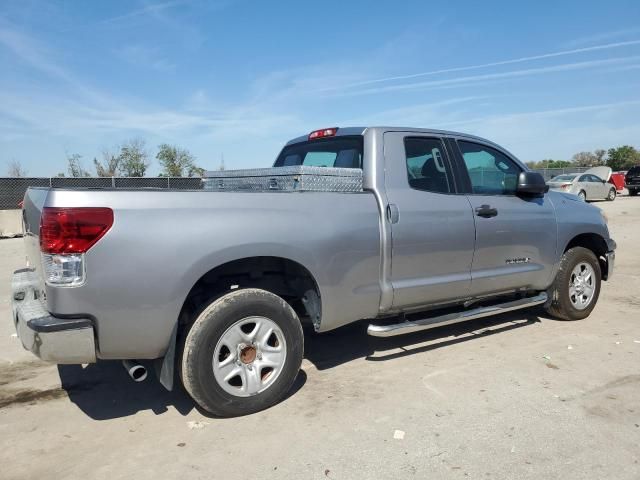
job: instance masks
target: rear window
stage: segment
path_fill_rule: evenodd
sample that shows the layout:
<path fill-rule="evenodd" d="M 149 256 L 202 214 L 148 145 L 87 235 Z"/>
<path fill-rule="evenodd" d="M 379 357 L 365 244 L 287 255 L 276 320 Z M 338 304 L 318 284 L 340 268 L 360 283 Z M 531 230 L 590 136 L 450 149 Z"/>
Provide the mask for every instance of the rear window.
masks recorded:
<path fill-rule="evenodd" d="M 362 168 L 363 144 L 363 140 L 362 136 L 341 136 L 307 141 L 286 146 L 282 151 L 274 164 L 275 167 L 304 165 L 306 166 L 329 167 L 352 168 Z"/>
<path fill-rule="evenodd" d="M 553 177 L 552 180 L 555 181 L 572 181 L 575 179 L 576 175 L 558 175 L 560 176 Z"/>

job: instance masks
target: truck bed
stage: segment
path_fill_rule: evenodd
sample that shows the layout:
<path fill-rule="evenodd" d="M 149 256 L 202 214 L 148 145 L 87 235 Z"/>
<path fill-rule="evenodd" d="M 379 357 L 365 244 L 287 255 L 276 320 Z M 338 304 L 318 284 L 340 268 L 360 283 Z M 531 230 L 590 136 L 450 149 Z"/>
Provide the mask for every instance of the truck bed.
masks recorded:
<path fill-rule="evenodd" d="M 26 234 L 24 238 L 30 265 L 40 279 L 39 222 L 44 207 L 106 207 L 113 210 L 114 224 L 101 240 L 86 253 L 87 284 L 76 288 L 54 288 L 40 284 L 46 295 L 46 308 L 51 314 L 64 317 L 90 314 L 96 320 L 98 358 L 156 358 L 163 355 L 183 303 L 193 285 L 214 266 L 249 257 L 288 258 L 307 268 L 316 280 L 323 300 L 323 330 L 328 330 L 360 318 L 370 318 L 377 314 L 380 295 L 379 283 L 380 249 L 379 210 L 373 193 L 306 192 L 286 194 L 276 191 L 246 193 L 241 191 L 218 192 L 212 191 L 30 188 L 25 196 L 24 209 Z M 135 322 L 134 334 L 127 326 Z M 124 330 L 130 332 L 125 339 L 121 334 Z"/>

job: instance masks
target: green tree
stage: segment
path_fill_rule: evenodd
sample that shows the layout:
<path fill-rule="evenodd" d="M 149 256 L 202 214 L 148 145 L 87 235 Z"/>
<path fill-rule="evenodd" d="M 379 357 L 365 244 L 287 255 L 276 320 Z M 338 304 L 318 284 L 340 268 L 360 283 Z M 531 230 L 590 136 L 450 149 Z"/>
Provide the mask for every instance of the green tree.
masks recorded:
<path fill-rule="evenodd" d="M 198 167 L 194 165 L 189 168 L 187 172 L 187 176 L 192 177 L 200 177 L 204 176 L 205 170 L 204 168 Z"/>
<path fill-rule="evenodd" d="M 527 162 L 527 166 L 531 168 L 537 169 L 550 168 L 564 168 L 572 166 L 571 162 L 563 160 L 558 160 L 546 159 L 541 161 L 535 162 L 536 161 Z"/>
<path fill-rule="evenodd" d="M 118 170 L 123 176 L 132 177 L 142 177 L 144 176 L 149 165 L 148 154 L 144 140 L 140 139 L 131 139 L 120 147 L 120 153 L 118 157 Z"/>
<path fill-rule="evenodd" d="M 82 165 L 82 157 L 79 153 L 75 153 L 67 156 L 67 161 L 68 165 L 67 170 L 70 177 L 86 177 L 90 176 L 89 172 L 84 169 Z"/>
<path fill-rule="evenodd" d="M 8 176 L 11 177 L 26 177 L 27 173 L 27 172 L 19 161 L 14 159 L 9 163 L 8 168 Z"/>
<path fill-rule="evenodd" d="M 622 170 L 627 170 L 635 165 L 640 164 L 640 152 L 631 146 L 627 145 L 615 148 L 609 148 L 608 153 L 607 166 L 611 167 L 613 171 Z"/>
<path fill-rule="evenodd" d="M 594 166 L 597 161 L 595 155 L 591 152 L 579 152 L 574 154 L 572 158 L 572 162 L 579 167 L 590 167 Z"/>
<path fill-rule="evenodd" d="M 596 166 L 601 166 L 606 164 L 606 158 L 605 158 L 607 154 L 606 150 L 602 149 L 597 149 L 593 152 L 596 158 Z"/>
<path fill-rule="evenodd" d="M 97 176 L 102 177 L 112 177 L 118 175 L 118 168 L 121 160 L 120 155 L 117 155 L 108 149 L 104 149 L 102 153 L 102 162 L 95 158 L 93 160 L 96 171 Z"/>
<path fill-rule="evenodd" d="M 164 144 L 160 144 L 156 157 L 163 169 L 162 176 L 177 177 L 190 176 L 188 177 L 201 176 L 205 170 L 195 165 L 195 157 L 187 150 L 174 145 Z"/>
<path fill-rule="evenodd" d="M 606 150 L 599 149 L 592 152 L 579 152 L 572 156 L 572 162 L 575 166 L 582 167 L 591 167 L 600 166 L 605 164 L 605 160 Z"/>

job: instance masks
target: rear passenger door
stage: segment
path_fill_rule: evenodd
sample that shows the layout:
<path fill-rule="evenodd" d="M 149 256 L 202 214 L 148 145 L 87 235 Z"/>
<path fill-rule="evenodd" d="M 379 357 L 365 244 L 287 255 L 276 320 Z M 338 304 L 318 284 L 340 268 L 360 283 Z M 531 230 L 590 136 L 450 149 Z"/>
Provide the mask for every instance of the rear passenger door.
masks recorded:
<path fill-rule="evenodd" d="M 449 156 L 442 137 L 405 132 L 386 132 L 384 136 L 385 184 L 388 203 L 385 221 L 391 223 L 392 241 L 391 279 L 393 288 L 393 308 L 408 310 L 429 304 L 444 302 L 469 294 L 475 234 L 474 221 L 469 203 L 465 195 L 458 193 Z"/>
<path fill-rule="evenodd" d="M 485 143 L 457 138 L 449 142 L 464 175 L 465 190 L 474 213 L 476 240 L 472 269 L 471 293 L 475 296 L 489 295 L 520 289 L 546 290 L 550 281 L 556 250 L 556 223 L 553 205 L 547 197 L 535 198 L 520 197 L 516 195 L 517 178 L 524 168 L 505 152 Z"/>

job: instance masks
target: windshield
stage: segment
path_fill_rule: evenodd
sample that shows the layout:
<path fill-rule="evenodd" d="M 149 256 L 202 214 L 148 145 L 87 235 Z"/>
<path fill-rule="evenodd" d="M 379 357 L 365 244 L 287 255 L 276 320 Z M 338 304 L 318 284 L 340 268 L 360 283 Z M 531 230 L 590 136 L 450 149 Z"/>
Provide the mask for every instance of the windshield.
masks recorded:
<path fill-rule="evenodd" d="M 636 176 L 640 175 L 640 166 L 634 166 L 627 172 L 627 176 Z"/>
<path fill-rule="evenodd" d="M 569 182 L 574 180 L 576 176 L 577 175 L 560 175 L 551 179 L 551 181 L 562 181 Z"/>
<path fill-rule="evenodd" d="M 273 166 L 276 167 L 302 165 L 309 166 L 351 168 L 362 168 L 363 142 L 362 136 L 342 136 L 308 141 L 286 146 L 282 151 Z"/>

